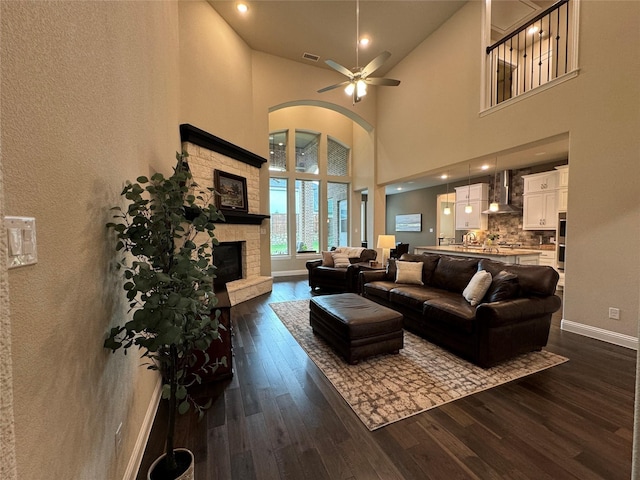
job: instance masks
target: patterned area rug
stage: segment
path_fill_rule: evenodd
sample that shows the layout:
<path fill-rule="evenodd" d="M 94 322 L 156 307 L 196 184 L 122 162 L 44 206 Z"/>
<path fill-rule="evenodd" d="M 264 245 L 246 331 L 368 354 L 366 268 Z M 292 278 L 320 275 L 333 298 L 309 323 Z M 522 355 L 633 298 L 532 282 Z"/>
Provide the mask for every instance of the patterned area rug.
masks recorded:
<path fill-rule="evenodd" d="M 347 402 L 369 430 L 375 430 L 389 424 L 463 397 L 474 394 L 563 363 L 569 359 L 544 350 L 523 355 L 489 369 L 484 369 L 469 363 L 409 332 L 404 331 L 404 346 L 399 355 L 380 355 L 366 359 L 355 365 L 349 365 L 319 337 L 314 335 L 309 324 L 309 300 L 302 300 L 269 304 L 297 341 Z"/>

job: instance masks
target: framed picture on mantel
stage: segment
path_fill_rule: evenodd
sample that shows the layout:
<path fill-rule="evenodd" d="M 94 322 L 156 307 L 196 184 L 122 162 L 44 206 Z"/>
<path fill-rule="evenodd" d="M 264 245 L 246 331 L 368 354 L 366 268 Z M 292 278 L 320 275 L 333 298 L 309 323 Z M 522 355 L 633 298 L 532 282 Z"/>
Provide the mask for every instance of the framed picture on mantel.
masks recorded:
<path fill-rule="evenodd" d="M 214 170 L 214 187 L 217 193 L 216 197 L 216 206 L 220 211 L 229 210 L 244 212 L 248 212 L 247 187 L 246 178 L 218 170 Z"/>

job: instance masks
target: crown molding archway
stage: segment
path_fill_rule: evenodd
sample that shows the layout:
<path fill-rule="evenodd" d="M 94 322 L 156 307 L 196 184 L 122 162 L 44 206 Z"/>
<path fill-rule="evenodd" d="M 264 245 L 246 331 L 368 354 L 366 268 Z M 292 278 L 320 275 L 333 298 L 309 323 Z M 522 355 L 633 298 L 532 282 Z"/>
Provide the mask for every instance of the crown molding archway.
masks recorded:
<path fill-rule="evenodd" d="M 374 129 L 374 126 L 372 125 L 362 117 L 348 108 L 329 102 L 317 100 L 297 100 L 295 101 L 287 102 L 276 105 L 269 108 L 267 112 L 271 113 L 281 109 L 299 106 L 312 106 L 329 109 L 341 114 L 349 118 L 370 134 Z"/>

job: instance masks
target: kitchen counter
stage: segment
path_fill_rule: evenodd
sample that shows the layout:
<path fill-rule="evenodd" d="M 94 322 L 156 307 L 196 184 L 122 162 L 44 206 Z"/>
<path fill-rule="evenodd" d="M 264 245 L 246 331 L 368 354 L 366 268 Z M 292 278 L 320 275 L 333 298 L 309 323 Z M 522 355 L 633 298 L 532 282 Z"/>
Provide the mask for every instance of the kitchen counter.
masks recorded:
<path fill-rule="evenodd" d="M 450 255 L 472 257 L 488 258 L 508 263 L 538 265 L 542 250 L 502 247 L 492 247 L 486 250 L 480 245 L 476 246 L 450 245 L 448 246 L 419 246 L 414 248 L 414 253 L 418 254 L 427 253 L 440 253 Z"/>

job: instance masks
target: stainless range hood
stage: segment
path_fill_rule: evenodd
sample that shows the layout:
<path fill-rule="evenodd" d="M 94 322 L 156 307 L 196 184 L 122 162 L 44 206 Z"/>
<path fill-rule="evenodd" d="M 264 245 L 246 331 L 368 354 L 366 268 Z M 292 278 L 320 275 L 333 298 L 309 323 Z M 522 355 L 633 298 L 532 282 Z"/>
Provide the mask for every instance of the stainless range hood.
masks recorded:
<path fill-rule="evenodd" d="M 521 210 L 510 205 L 511 170 L 505 170 L 496 175 L 494 189 L 498 189 L 494 193 L 493 199 L 497 199 L 498 205 L 498 210 L 493 210 L 489 209 L 482 212 L 484 214 L 510 214 L 521 213 Z"/>

